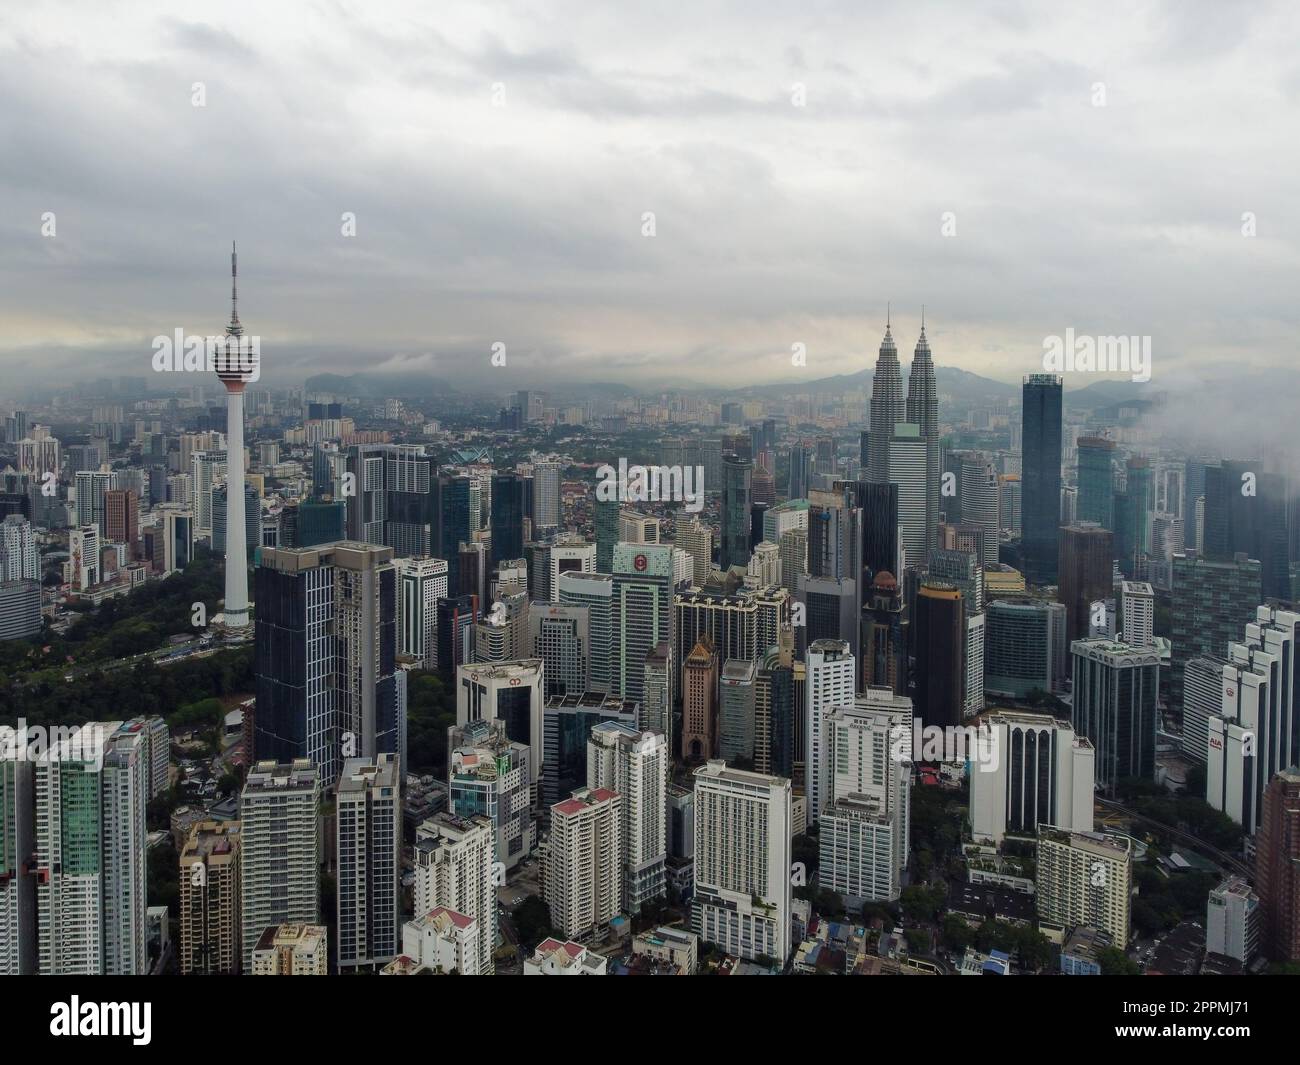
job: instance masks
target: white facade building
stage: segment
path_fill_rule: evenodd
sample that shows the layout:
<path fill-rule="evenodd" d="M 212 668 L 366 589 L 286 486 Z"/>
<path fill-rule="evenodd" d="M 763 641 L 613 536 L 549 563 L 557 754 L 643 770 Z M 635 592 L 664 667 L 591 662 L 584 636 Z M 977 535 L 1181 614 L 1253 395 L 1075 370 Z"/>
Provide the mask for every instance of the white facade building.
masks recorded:
<path fill-rule="evenodd" d="M 789 779 L 727 768 L 723 761 L 711 761 L 695 770 L 694 887 L 691 930 L 728 953 L 748 959 L 766 956 L 783 965 L 790 951 L 791 881 L 791 788 Z"/>

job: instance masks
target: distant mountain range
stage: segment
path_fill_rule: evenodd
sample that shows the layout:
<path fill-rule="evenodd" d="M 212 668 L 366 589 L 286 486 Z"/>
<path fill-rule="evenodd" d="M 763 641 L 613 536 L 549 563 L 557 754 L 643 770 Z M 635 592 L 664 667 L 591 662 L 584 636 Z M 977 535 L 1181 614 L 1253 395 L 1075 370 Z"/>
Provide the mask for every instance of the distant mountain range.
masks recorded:
<path fill-rule="evenodd" d="M 305 390 L 377 399 L 394 396 L 433 397 L 470 392 L 489 392 L 477 382 L 459 389 L 446 380 L 421 372 L 399 372 L 389 373 L 362 372 L 350 375 L 320 374 L 306 379 Z M 825 393 L 870 392 L 874 373 L 869 368 L 858 372 L 805 381 L 743 386 L 735 389 L 696 389 L 705 394 L 760 398 L 778 398 L 797 393 Z M 1004 402 L 1017 398 L 1020 386 L 992 379 L 954 367 L 937 366 L 936 381 L 939 393 L 968 404 Z M 1065 390 L 1065 403 L 1069 408 L 1090 409 L 1132 401 L 1153 400 L 1157 394 L 1150 384 L 1121 380 L 1102 380 L 1081 388 Z M 641 389 L 613 382 L 579 380 L 566 381 L 561 389 L 551 386 L 557 397 L 588 398 L 621 398 L 653 394 L 663 389 Z M 909 367 L 904 364 L 902 371 L 905 383 Z"/>

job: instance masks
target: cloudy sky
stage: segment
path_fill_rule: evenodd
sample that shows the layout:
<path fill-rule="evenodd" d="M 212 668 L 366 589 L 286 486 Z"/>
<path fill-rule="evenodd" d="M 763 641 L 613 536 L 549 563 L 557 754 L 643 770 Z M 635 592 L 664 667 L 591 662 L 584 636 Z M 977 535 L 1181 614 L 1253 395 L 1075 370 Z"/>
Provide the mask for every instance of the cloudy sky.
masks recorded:
<path fill-rule="evenodd" d="M 1041 366 L 1044 337 L 1065 332 L 1151 336 L 1154 386 L 1296 364 L 1300 214 L 1295 197 L 1300 74 L 1296 5 L 1200 3 L 1081 5 L 860 3 L 612 4 L 570 3 L 118 3 L 6 4 L 0 38 L 0 387 L 61 374 L 147 373 L 153 335 L 219 331 L 225 319 L 229 241 L 240 241 L 241 318 L 262 340 L 267 382 L 293 382 L 312 372 L 416 368 L 506 389 L 575 375 L 642 385 L 816 379 L 873 363 L 888 300 L 906 363 L 925 307 L 935 361 L 1010 381 Z M 493 342 L 506 344 L 507 367 L 488 364 Z M 790 365 L 794 343 L 806 345 L 807 366 Z"/>

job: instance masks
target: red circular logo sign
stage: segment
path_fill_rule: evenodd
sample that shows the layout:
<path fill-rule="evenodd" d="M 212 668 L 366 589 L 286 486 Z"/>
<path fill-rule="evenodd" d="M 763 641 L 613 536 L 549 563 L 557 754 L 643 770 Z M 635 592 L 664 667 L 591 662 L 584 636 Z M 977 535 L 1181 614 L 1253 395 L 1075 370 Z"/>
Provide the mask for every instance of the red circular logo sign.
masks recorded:
<path fill-rule="evenodd" d="M 634 560 L 634 568 L 639 572 L 645 571 L 648 565 L 646 556 L 643 554 L 638 554 Z"/>

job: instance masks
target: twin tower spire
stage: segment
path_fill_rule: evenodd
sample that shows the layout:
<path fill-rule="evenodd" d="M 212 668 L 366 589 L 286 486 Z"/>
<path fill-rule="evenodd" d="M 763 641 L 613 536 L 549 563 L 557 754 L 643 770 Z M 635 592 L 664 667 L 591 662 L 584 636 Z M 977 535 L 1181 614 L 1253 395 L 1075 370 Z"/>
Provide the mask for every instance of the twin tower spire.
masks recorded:
<path fill-rule="evenodd" d="M 939 494 L 937 392 L 934 365 L 925 329 L 923 308 L 920 334 L 915 347 L 905 400 L 897 350 L 892 334 L 892 309 L 887 305 L 886 331 L 880 347 L 873 380 L 870 412 L 866 479 L 874 483 L 898 482 L 898 470 L 891 471 L 891 446 L 901 425 L 916 426 L 915 430 L 905 430 L 904 435 L 913 440 L 918 436 L 925 444 L 925 544 L 930 545 L 937 530 Z"/>

